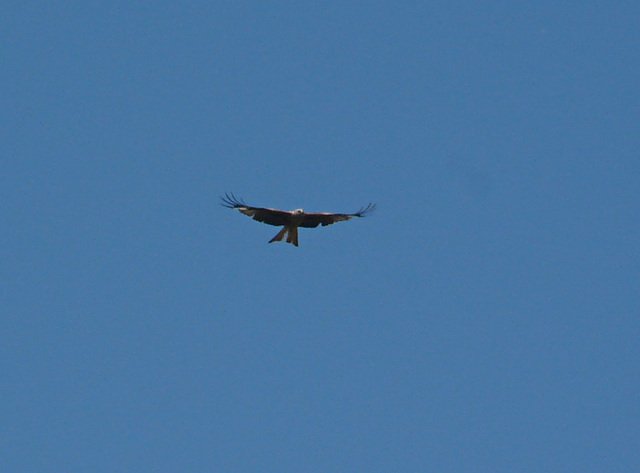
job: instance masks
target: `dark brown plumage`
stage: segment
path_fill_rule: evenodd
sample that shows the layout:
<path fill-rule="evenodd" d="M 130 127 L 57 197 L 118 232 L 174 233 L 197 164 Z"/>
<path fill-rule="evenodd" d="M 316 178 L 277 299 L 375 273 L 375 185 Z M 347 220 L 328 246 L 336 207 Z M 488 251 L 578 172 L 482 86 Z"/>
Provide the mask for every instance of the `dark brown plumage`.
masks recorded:
<path fill-rule="evenodd" d="M 235 209 L 259 222 L 277 226 L 283 226 L 283 228 L 269 243 L 276 241 L 281 241 L 287 236 L 286 241 L 298 247 L 298 227 L 314 228 L 320 225 L 325 226 L 342 221 L 345 221 L 355 217 L 363 217 L 369 214 L 375 210 L 375 204 L 369 204 L 358 211 L 350 214 L 322 213 L 305 213 L 301 208 L 293 211 L 285 211 L 276 209 L 256 207 L 249 206 L 240 199 L 236 198 L 232 193 L 228 193 L 221 197 L 222 205 L 228 208 Z"/>

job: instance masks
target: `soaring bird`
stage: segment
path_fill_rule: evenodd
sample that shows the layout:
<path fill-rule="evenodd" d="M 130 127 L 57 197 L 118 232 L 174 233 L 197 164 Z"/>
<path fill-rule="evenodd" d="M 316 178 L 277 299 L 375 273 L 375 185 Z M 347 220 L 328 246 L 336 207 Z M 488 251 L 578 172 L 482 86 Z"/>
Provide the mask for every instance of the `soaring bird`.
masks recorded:
<path fill-rule="evenodd" d="M 233 193 L 226 193 L 225 196 L 221 196 L 221 205 L 228 208 L 235 209 L 257 221 L 276 226 L 283 226 L 279 233 L 274 236 L 269 242 L 270 243 L 281 241 L 286 237 L 286 242 L 298 246 L 298 227 L 314 228 L 320 225 L 325 226 L 356 217 L 363 217 L 374 211 L 376 206 L 370 203 L 356 212 L 349 214 L 325 213 L 306 213 L 301 209 L 290 211 L 286 211 L 269 208 L 255 207 L 246 205 L 243 200 L 235 197 Z"/>

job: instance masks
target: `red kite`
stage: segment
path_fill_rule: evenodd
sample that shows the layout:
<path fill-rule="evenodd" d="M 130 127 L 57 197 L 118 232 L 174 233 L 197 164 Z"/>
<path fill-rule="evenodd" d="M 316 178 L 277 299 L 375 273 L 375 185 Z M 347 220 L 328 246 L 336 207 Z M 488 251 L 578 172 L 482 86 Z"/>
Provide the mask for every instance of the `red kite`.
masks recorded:
<path fill-rule="evenodd" d="M 282 230 L 273 238 L 268 243 L 284 240 L 286 234 L 286 242 L 298 246 L 298 227 L 314 228 L 320 225 L 325 226 L 356 217 L 363 217 L 369 214 L 375 210 L 375 204 L 370 203 L 356 212 L 351 214 L 319 213 L 306 213 L 301 209 L 290 211 L 286 211 L 268 208 L 253 207 L 245 204 L 241 199 L 237 199 L 232 193 L 228 193 L 221 197 L 223 207 L 235 209 L 257 221 L 276 226 L 283 226 Z"/>

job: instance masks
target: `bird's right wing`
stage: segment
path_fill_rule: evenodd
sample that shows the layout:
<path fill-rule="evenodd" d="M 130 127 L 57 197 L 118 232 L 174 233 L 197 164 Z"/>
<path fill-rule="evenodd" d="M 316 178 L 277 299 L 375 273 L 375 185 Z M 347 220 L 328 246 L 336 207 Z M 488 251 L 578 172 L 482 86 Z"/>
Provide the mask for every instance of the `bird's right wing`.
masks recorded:
<path fill-rule="evenodd" d="M 305 214 L 305 217 L 303 221 L 300 225 L 301 227 L 314 228 L 321 224 L 323 226 L 330 225 L 341 221 L 345 221 L 355 217 L 364 217 L 366 216 L 375 210 L 376 205 L 370 203 L 367 207 L 362 207 L 359 211 L 349 214 L 327 213 L 313 213 Z"/>

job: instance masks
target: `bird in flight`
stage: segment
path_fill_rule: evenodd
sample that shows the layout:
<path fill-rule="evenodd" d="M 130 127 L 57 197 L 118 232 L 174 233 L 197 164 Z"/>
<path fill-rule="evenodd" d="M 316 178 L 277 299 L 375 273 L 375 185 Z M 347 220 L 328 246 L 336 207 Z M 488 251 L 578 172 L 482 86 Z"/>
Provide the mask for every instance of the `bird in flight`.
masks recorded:
<path fill-rule="evenodd" d="M 246 205 L 242 199 L 238 199 L 231 193 L 226 193 L 225 196 L 220 196 L 222 201 L 221 205 L 228 208 L 235 209 L 259 222 L 265 223 L 271 225 L 283 227 L 277 235 L 268 242 L 282 241 L 286 237 L 286 242 L 298 246 L 298 227 L 314 228 L 320 225 L 325 226 L 356 217 L 363 217 L 374 211 L 376 206 L 370 203 L 365 207 L 354 213 L 348 214 L 324 213 L 306 213 L 301 209 L 290 211 L 286 211 L 268 208 L 254 207 Z"/>

